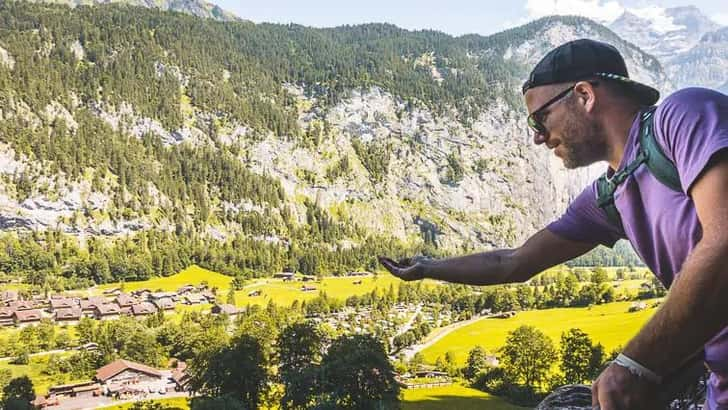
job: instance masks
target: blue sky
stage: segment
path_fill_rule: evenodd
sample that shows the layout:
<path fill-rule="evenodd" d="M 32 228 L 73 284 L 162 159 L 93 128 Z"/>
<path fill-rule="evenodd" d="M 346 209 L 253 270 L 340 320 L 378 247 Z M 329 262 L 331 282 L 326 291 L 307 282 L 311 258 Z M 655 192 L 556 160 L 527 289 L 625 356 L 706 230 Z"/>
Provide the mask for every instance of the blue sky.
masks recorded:
<path fill-rule="evenodd" d="M 325 27 L 372 22 L 388 22 L 407 29 L 433 29 L 456 35 L 469 33 L 490 34 L 550 14 L 579 14 L 594 18 L 606 19 L 615 18 L 625 9 L 638 9 L 642 15 L 653 14 L 659 17 L 661 8 L 678 6 L 695 5 L 707 15 L 722 24 L 728 25 L 728 2 L 715 0 L 660 1 L 632 0 L 425 0 L 368 0 L 352 2 L 344 0 L 262 0 L 252 1 L 230 0 L 211 0 L 213 2 L 245 19 L 257 22 L 296 23 L 308 26 Z"/>

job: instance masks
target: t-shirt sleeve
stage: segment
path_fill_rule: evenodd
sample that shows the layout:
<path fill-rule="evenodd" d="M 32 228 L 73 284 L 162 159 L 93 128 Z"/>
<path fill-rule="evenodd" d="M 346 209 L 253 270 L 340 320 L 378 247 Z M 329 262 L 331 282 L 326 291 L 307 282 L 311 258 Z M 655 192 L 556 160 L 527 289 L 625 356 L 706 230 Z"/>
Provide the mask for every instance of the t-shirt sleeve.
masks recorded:
<path fill-rule="evenodd" d="M 717 152 L 728 147 L 728 96 L 712 90 L 701 88 L 687 88 L 674 93 L 665 99 L 656 111 L 655 118 L 656 138 L 668 156 L 677 167 L 683 191 L 687 193 Z"/>
<path fill-rule="evenodd" d="M 581 242 L 600 244 L 611 247 L 620 239 L 625 238 L 621 229 L 612 225 L 609 221 L 605 211 L 598 207 L 596 200 L 596 181 L 584 189 L 568 207 L 565 213 L 558 219 L 547 226 L 549 231 L 565 239 Z"/>

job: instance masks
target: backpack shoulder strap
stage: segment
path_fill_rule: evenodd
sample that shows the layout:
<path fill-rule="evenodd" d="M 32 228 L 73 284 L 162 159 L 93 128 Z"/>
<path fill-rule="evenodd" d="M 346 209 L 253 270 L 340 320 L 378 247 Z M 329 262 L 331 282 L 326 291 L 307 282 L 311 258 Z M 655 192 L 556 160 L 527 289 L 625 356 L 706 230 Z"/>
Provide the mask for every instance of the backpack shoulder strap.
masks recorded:
<path fill-rule="evenodd" d="M 660 182 L 664 185 L 675 191 L 682 192 L 682 188 L 679 177 L 678 171 L 675 165 L 664 153 L 656 139 L 654 131 L 654 118 L 655 106 L 642 115 L 640 135 L 640 152 L 644 152 L 647 158 L 646 165 L 652 175 Z"/>
<path fill-rule="evenodd" d="M 608 221 L 614 226 L 622 230 L 622 224 L 620 215 L 614 201 L 614 193 L 617 187 L 611 180 L 607 178 L 607 173 L 598 178 L 596 185 L 597 190 L 596 194 L 597 205 L 605 211 Z"/>

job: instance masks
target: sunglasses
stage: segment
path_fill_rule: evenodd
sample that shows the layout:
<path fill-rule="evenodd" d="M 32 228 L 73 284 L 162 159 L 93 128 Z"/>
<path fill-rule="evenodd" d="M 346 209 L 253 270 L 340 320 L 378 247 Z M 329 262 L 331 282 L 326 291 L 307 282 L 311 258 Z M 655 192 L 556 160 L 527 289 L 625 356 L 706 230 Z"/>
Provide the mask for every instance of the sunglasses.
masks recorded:
<path fill-rule="evenodd" d="M 527 116 L 527 124 L 532 131 L 538 135 L 546 135 L 547 130 L 543 123 L 545 119 L 544 111 L 550 106 L 558 102 L 575 89 L 576 83 L 558 94 L 544 104 L 539 108 Z M 593 86 L 597 86 L 599 82 L 593 81 L 588 82 Z"/>

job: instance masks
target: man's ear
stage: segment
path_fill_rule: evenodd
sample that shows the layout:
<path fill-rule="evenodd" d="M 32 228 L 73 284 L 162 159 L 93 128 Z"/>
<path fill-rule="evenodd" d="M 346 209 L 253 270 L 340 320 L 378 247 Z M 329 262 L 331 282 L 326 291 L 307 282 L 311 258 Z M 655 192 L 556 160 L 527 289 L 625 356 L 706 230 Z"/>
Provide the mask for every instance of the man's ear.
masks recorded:
<path fill-rule="evenodd" d="M 586 112 L 592 112 L 595 106 L 596 102 L 596 95 L 594 87 L 589 82 L 585 81 L 581 81 L 576 84 L 574 93 L 579 102 L 584 108 Z"/>

